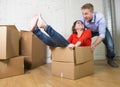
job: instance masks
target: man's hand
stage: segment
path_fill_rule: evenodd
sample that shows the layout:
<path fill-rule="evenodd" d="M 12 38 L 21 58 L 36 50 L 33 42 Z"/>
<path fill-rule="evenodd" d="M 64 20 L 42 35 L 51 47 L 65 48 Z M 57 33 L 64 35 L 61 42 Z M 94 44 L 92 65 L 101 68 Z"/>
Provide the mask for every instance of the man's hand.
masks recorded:
<path fill-rule="evenodd" d="M 91 46 L 92 51 L 94 51 L 96 46 L 102 42 L 103 40 L 103 38 L 102 37 L 98 37 L 96 40 Z"/>
<path fill-rule="evenodd" d="M 95 47 L 92 43 L 91 48 L 93 52 L 95 49 Z"/>

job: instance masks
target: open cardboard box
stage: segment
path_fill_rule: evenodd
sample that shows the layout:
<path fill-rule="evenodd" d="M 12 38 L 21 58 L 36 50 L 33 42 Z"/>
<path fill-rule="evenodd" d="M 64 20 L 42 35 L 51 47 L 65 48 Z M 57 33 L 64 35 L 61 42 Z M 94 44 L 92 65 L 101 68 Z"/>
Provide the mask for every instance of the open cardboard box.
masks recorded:
<path fill-rule="evenodd" d="M 61 48 L 63 47 L 57 47 L 53 49 L 52 50 L 52 74 L 60 77 L 63 77 L 71 79 L 78 79 L 78 78 L 92 74 L 94 72 L 94 68 L 93 53 L 90 47 L 89 46 L 87 47 L 77 47 L 73 50 L 72 50 L 67 47 Z"/>

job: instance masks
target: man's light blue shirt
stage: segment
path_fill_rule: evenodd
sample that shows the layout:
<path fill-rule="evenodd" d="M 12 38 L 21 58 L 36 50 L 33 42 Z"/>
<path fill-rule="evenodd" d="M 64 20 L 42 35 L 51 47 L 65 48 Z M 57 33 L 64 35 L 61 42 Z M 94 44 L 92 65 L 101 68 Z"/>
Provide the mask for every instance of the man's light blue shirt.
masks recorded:
<path fill-rule="evenodd" d="M 92 32 L 99 32 L 99 36 L 103 38 L 105 38 L 106 26 L 106 24 L 104 16 L 100 13 L 94 12 L 92 21 L 90 22 L 85 21 L 85 20 L 82 16 L 80 19 L 84 24 L 86 28 L 90 29 Z"/>

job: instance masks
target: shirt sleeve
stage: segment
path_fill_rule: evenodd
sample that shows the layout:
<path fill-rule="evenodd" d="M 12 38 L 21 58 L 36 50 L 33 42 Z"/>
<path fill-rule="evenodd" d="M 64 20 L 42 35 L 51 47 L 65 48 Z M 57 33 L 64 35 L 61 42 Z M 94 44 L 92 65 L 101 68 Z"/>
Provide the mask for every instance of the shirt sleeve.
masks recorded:
<path fill-rule="evenodd" d="M 83 34 L 79 39 L 78 41 L 82 42 L 81 43 L 85 40 L 86 40 L 93 37 L 92 36 L 90 29 L 86 29 L 88 30 L 85 30 Z"/>
<path fill-rule="evenodd" d="M 103 38 L 105 38 L 106 26 L 106 24 L 105 19 L 103 15 L 99 15 L 101 16 L 98 22 L 100 23 L 98 24 L 99 26 L 98 25 L 99 36 Z"/>

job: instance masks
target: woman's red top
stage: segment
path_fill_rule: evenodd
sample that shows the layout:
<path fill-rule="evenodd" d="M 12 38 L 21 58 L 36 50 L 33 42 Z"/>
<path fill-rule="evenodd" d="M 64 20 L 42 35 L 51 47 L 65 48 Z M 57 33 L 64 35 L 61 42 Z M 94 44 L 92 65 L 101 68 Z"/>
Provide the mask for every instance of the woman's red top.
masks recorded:
<path fill-rule="evenodd" d="M 92 34 L 90 30 L 91 29 L 88 29 L 84 31 L 80 37 L 77 37 L 77 34 L 71 34 L 69 38 L 68 37 L 68 42 L 75 44 L 79 41 L 81 42 L 81 45 L 79 46 L 90 46 L 92 41 Z"/>

